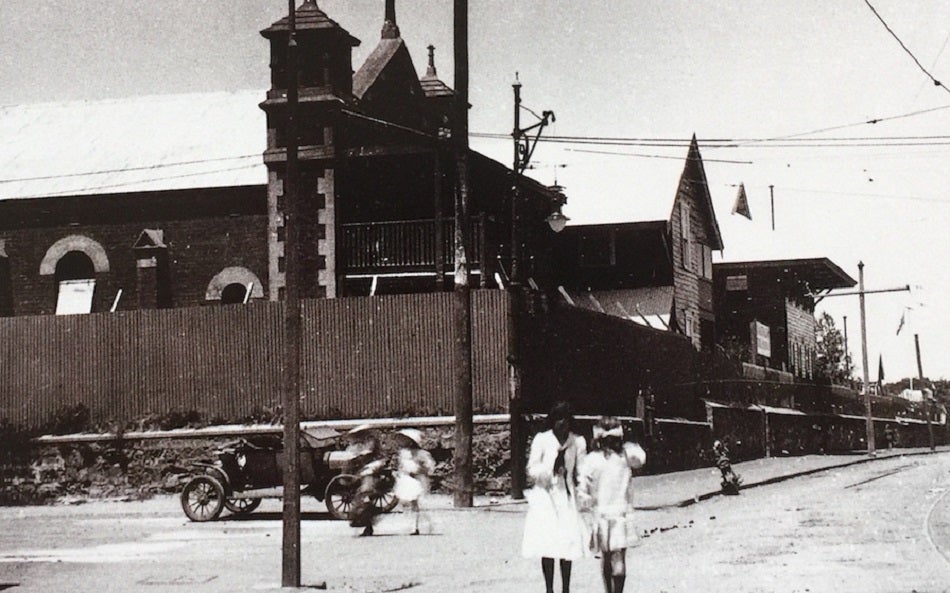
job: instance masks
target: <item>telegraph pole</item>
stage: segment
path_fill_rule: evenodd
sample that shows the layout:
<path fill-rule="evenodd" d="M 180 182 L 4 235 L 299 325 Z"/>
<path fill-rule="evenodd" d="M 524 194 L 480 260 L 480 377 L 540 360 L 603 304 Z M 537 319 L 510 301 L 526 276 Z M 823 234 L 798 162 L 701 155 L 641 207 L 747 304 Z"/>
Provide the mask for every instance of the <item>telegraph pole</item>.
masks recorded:
<path fill-rule="evenodd" d="M 521 127 L 520 113 L 521 107 L 521 82 L 516 79 L 512 86 L 514 98 L 514 122 L 512 136 L 514 143 L 511 197 L 511 229 L 509 295 L 509 302 L 507 314 L 508 328 L 509 407 L 511 466 L 511 495 L 515 500 L 524 498 L 526 436 L 523 415 L 523 396 L 522 381 L 523 361 L 521 355 L 522 317 L 525 311 L 525 297 L 521 266 L 522 255 L 520 179 L 530 160 L 539 137 L 545 126 L 556 119 L 552 110 L 543 111 L 539 122 L 524 128 Z M 533 140 L 527 134 L 536 130 Z"/>
<path fill-rule="evenodd" d="M 902 287 L 885 289 L 865 290 L 864 285 L 864 262 L 858 261 L 859 275 L 859 292 L 843 292 L 824 295 L 824 297 L 852 296 L 858 294 L 860 307 L 860 321 L 862 352 L 864 402 L 866 413 L 866 424 L 868 451 L 868 456 L 875 456 L 874 430 L 869 385 L 869 376 L 867 346 L 865 296 L 869 294 L 910 291 L 910 286 L 906 285 Z"/>
<path fill-rule="evenodd" d="M 859 293 L 861 334 L 862 350 L 863 382 L 864 400 L 866 415 L 866 434 L 868 453 L 869 456 L 876 456 L 875 439 L 871 399 L 869 387 L 869 378 L 867 344 L 866 317 L 864 279 L 864 266 L 863 261 L 859 261 L 858 265 L 859 271 Z"/>
<path fill-rule="evenodd" d="M 925 399 L 925 410 L 927 418 L 927 424 L 930 447 L 931 451 L 935 451 L 935 443 L 932 422 L 931 423 L 932 409 L 932 394 L 927 394 L 930 390 L 924 387 L 924 375 L 922 369 L 919 340 L 919 336 L 915 333 L 914 338 L 919 381 L 921 385 L 921 389 Z"/>
<path fill-rule="evenodd" d="M 517 79 L 513 84 L 514 104 L 514 118 L 513 137 L 515 141 L 512 174 L 511 205 L 511 244 L 510 248 L 509 305 L 507 313 L 508 330 L 509 396 L 510 454 L 511 481 L 510 488 L 512 498 L 517 500 L 524 499 L 525 477 L 525 457 L 526 437 L 522 409 L 521 369 L 520 352 L 520 314 L 523 304 L 520 270 L 520 238 L 518 234 L 519 201 L 519 172 L 521 164 L 520 143 L 520 83 Z"/>
<path fill-rule="evenodd" d="M 468 203 L 469 184 L 468 163 L 468 0 L 454 0 L 454 62 L 457 123 L 454 132 L 457 178 L 455 197 L 455 224 L 454 235 L 455 257 L 455 286 L 456 364 L 454 408 L 455 412 L 455 446 L 453 458 L 455 476 L 454 507 L 473 507 L 473 474 L 472 459 L 473 437 L 473 403 L 471 294 L 469 264 L 467 259 L 469 218 Z"/>
<path fill-rule="evenodd" d="M 286 107 L 287 127 L 286 167 L 283 187 L 286 236 L 285 247 L 285 281 L 284 324 L 285 328 L 284 365 L 284 388 L 282 396 L 284 465 L 283 478 L 282 587 L 300 587 L 301 569 L 299 440 L 300 432 L 300 401 L 299 397 L 301 346 L 300 269 L 298 178 L 298 140 L 297 133 L 298 73 L 295 12 L 295 0 L 288 0 L 287 91 Z"/>

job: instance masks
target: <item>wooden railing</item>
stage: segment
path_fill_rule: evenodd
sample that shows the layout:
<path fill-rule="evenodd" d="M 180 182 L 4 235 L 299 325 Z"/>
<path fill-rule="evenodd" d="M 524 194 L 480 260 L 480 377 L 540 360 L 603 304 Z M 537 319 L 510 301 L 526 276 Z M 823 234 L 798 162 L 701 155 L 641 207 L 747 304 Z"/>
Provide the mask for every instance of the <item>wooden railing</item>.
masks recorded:
<path fill-rule="evenodd" d="M 454 259 L 454 220 L 442 220 L 441 237 L 437 236 L 437 220 L 392 221 L 367 223 L 350 223 L 342 225 L 341 258 L 340 262 L 346 273 L 370 272 L 423 271 L 434 271 L 439 263 L 450 268 Z M 471 253 L 467 255 L 471 265 L 477 266 L 481 261 L 483 242 L 483 225 L 479 219 L 472 222 Z"/>

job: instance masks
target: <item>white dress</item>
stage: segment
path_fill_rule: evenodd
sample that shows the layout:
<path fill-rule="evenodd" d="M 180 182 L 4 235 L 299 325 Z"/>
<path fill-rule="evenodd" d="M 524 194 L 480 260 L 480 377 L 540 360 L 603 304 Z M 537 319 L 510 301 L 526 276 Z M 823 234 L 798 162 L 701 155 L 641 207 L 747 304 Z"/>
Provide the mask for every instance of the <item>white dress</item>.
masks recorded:
<path fill-rule="evenodd" d="M 399 452 L 399 457 L 397 475 L 394 490 L 395 496 L 403 503 L 416 502 L 428 492 L 429 478 L 435 467 L 435 463 L 430 453 L 422 449 L 411 450 L 403 448 Z"/>
<path fill-rule="evenodd" d="M 593 552 L 606 552 L 624 549 L 638 545 L 639 539 L 634 515 L 632 470 L 644 465 L 646 456 L 642 448 L 632 443 L 625 443 L 623 453 L 607 451 L 596 451 L 586 456 L 581 471 L 578 492 L 581 508 L 593 510 L 592 530 L 590 545 Z"/>
<path fill-rule="evenodd" d="M 587 530 L 576 505 L 574 478 L 577 474 L 578 464 L 586 452 L 586 443 L 582 437 L 572 434 L 568 437 L 567 446 L 564 451 L 564 470 L 555 472 L 554 467 L 561 446 L 551 430 L 536 435 L 532 442 L 527 469 L 528 476 L 534 483 L 534 487 L 524 493 L 528 503 L 522 546 L 522 555 L 528 558 L 542 557 L 573 560 L 586 556 L 588 552 L 588 539 Z"/>

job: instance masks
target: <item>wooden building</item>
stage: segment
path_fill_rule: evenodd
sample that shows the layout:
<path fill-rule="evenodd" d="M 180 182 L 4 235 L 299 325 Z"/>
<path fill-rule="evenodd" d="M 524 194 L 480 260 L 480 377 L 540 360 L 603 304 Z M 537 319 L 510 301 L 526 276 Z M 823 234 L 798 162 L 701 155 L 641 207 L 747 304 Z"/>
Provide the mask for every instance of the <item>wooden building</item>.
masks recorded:
<path fill-rule="evenodd" d="M 730 353 L 749 363 L 789 372 L 800 378 L 813 379 L 816 350 L 816 332 L 815 305 L 830 290 L 855 286 L 856 281 L 827 258 L 733 262 L 714 264 L 717 341 Z"/>
<path fill-rule="evenodd" d="M 666 218 L 629 223 L 568 226 L 558 239 L 559 281 L 577 306 L 625 318 L 660 330 L 677 332 L 690 338 L 697 349 L 710 349 L 714 343 L 715 314 L 712 296 L 712 250 L 723 250 L 723 243 L 708 187 L 698 144 L 694 135 L 677 185 L 672 203 L 663 198 L 645 199 L 665 209 Z"/>

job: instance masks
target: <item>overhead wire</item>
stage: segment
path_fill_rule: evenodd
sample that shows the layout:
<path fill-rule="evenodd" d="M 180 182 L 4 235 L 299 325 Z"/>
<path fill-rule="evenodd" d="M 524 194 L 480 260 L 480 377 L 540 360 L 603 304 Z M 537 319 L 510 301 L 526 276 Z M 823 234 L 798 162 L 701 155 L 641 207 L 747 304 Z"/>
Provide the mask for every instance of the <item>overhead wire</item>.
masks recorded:
<path fill-rule="evenodd" d="M 0 183 L 9 183 L 70 178 L 137 171 L 155 170 L 179 166 L 236 160 L 251 158 L 261 158 L 261 153 L 238 156 L 191 160 L 140 166 L 97 170 L 90 171 L 15 178 L 0 178 Z"/>
<path fill-rule="evenodd" d="M 935 86 L 939 87 L 950 93 L 950 90 L 931 74 L 922 64 L 884 19 L 870 2 L 869 0 L 864 0 L 865 3 L 885 28 L 898 43 L 901 47 L 911 58 L 918 67 L 927 77 L 931 79 Z"/>
<path fill-rule="evenodd" d="M 252 164 L 187 173 L 126 181 L 106 184 L 46 192 L 38 194 L 22 196 L 17 196 L 17 199 L 27 199 L 66 195 L 74 195 L 85 194 L 93 190 L 108 189 L 112 189 L 162 181 L 191 177 L 196 177 L 204 175 L 241 170 L 254 168 L 260 165 L 256 163 Z"/>

